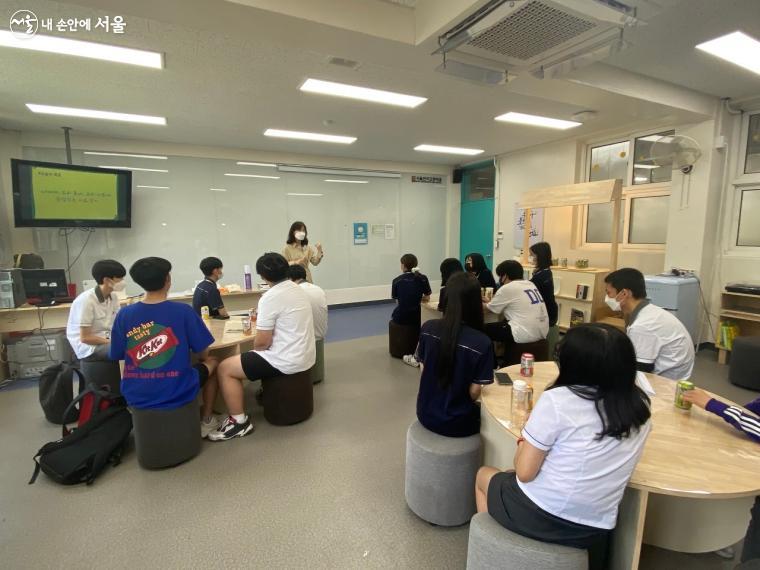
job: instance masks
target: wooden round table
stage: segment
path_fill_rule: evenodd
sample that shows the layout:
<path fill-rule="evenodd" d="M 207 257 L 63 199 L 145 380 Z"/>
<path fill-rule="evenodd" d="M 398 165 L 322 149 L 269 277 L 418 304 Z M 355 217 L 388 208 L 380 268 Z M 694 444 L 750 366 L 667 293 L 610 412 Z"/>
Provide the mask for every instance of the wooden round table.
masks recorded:
<path fill-rule="evenodd" d="M 213 344 L 208 349 L 216 355 L 221 357 L 221 353 L 225 353 L 225 356 L 253 349 L 253 344 L 255 336 L 255 328 L 252 328 L 252 333 L 249 335 L 244 335 L 242 331 L 242 317 L 233 317 L 225 320 L 215 319 L 211 319 L 208 323 L 209 329 L 215 339 Z"/>
<path fill-rule="evenodd" d="M 641 544 L 645 543 L 680 552 L 710 552 L 736 543 L 744 536 L 749 520 L 749 510 L 756 495 L 760 495 L 760 446 L 713 414 L 696 407 L 687 412 L 674 406 L 675 381 L 647 373 L 647 377 L 656 394 L 652 399 L 652 428 L 642 456 L 631 478 L 620 507 L 617 527 L 613 535 L 611 569 L 638 569 Z M 513 469 L 513 458 L 520 432 L 511 425 L 511 387 L 494 383 L 483 388 L 481 399 L 481 432 L 484 442 L 484 463 L 501 469 Z M 555 362 L 536 362 L 532 381 L 535 403 L 545 389 L 558 375 Z M 519 364 L 502 369 L 514 379 L 519 378 Z"/>

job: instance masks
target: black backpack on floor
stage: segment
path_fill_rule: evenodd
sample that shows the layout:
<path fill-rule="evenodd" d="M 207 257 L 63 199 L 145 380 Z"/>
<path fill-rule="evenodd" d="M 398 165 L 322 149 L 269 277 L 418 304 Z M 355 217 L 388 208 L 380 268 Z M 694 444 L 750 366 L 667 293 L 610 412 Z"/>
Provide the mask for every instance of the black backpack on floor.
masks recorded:
<path fill-rule="evenodd" d="M 91 484 L 104 468 L 109 464 L 116 466 L 120 461 L 132 428 L 132 419 L 123 397 L 113 395 L 108 390 L 98 389 L 92 384 L 71 402 L 64 415 L 82 401 L 82 410 L 87 410 L 88 418 L 81 418 L 79 427 L 70 432 L 64 424 L 62 439 L 45 444 L 34 456 L 35 469 L 29 484 L 34 484 L 41 470 L 56 482 L 67 485 L 82 483 Z"/>
<path fill-rule="evenodd" d="M 81 393 L 85 385 L 85 380 L 79 369 L 69 362 L 61 362 L 45 369 L 39 379 L 39 401 L 47 420 L 52 423 L 59 424 L 71 423 L 78 420 L 79 410 L 75 407 L 68 408 L 74 399 L 73 378 L 76 374 L 79 383 L 78 392 Z"/>

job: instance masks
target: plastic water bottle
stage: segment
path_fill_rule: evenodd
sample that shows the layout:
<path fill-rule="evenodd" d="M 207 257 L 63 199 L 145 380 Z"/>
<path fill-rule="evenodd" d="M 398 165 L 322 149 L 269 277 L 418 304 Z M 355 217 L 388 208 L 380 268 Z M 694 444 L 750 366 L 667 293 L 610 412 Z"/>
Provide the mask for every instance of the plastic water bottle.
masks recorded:
<path fill-rule="evenodd" d="M 244 265 L 244 275 L 245 291 L 252 291 L 252 286 L 251 265 Z"/>

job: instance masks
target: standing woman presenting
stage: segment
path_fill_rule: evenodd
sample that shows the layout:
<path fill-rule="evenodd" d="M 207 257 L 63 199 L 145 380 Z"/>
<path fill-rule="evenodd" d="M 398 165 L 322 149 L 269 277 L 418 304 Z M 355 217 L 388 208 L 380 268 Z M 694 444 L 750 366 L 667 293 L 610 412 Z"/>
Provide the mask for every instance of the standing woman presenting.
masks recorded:
<path fill-rule="evenodd" d="M 296 221 L 291 226 L 288 235 L 286 246 L 282 249 L 282 254 L 290 265 L 299 265 L 303 266 L 306 272 L 306 278 L 309 283 L 313 283 L 312 276 L 309 268 L 309 264 L 316 266 L 320 263 L 324 256 L 321 244 L 317 243 L 315 249 L 308 245 L 307 229 L 304 223 L 300 221 Z"/>

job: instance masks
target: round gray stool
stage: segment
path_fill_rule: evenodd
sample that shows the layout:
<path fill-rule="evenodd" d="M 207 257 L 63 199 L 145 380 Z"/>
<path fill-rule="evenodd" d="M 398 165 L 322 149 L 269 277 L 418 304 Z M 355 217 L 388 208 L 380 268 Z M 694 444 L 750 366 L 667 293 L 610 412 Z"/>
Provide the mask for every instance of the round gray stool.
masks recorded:
<path fill-rule="evenodd" d="M 491 570 L 495 569 L 506 570 L 588 570 L 588 555 L 586 550 L 537 541 L 514 533 L 503 527 L 487 513 L 480 513 L 471 518 L 469 533 L 467 563 L 466 570 Z"/>
<path fill-rule="evenodd" d="M 754 390 L 760 390 L 760 336 L 743 336 L 734 338 L 732 347 L 729 368 L 729 380 L 732 384 Z"/>
<path fill-rule="evenodd" d="M 422 519 L 439 526 L 458 526 L 466 523 L 476 511 L 474 490 L 477 471 L 481 464 L 481 439 L 479 434 L 461 438 L 446 437 L 430 432 L 416 420 L 409 428 L 407 434 L 405 484 L 406 501 L 410 509 Z"/>
<path fill-rule="evenodd" d="M 193 458 L 199 453 L 201 445 L 200 418 L 198 402 L 194 399 L 182 407 L 168 410 L 162 409 L 139 409 L 129 408 L 132 415 L 137 456 L 141 467 L 148 469 L 159 469 L 177 465 Z"/>

